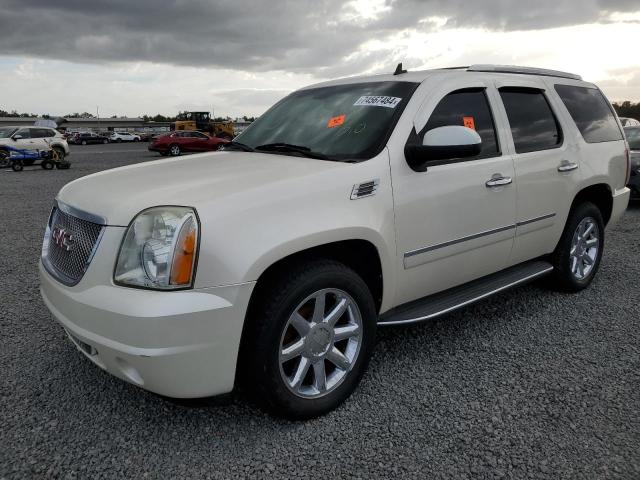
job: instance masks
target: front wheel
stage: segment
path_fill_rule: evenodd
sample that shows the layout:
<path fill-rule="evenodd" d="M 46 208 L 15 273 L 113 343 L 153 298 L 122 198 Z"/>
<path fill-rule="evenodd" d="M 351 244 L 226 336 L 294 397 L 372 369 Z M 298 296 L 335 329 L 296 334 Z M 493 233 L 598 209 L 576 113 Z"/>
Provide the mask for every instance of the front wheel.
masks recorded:
<path fill-rule="evenodd" d="M 374 301 L 366 284 L 354 271 L 342 264 L 328 260 L 321 260 L 299 268 L 270 282 L 270 287 L 261 293 L 258 301 L 252 305 L 240 358 L 245 384 L 264 407 L 279 415 L 293 419 L 306 419 L 325 414 L 340 405 L 355 389 L 366 369 L 374 346 L 377 317 Z"/>
<path fill-rule="evenodd" d="M 553 278 L 555 286 L 561 291 L 576 292 L 587 287 L 592 281 L 599 267 L 603 252 L 605 231 L 601 212 L 597 206 L 590 202 L 586 202 L 579 205 L 571 211 L 561 238 L 551 258 L 554 268 Z"/>

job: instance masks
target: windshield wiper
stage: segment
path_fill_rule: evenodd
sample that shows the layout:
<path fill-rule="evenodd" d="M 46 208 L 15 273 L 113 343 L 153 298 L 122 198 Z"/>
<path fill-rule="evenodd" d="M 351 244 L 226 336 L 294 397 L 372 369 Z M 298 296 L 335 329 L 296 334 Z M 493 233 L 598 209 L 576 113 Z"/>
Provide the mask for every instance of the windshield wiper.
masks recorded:
<path fill-rule="evenodd" d="M 312 151 L 309 147 L 296 145 L 285 143 L 271 143 L 258 146 L 254 149 L 257 151 L 278 152 L 294 152 L 310 158 L 321 159 L 326 160 L 330 160 L 329 157 L 321 153 Z"/>
<path fill-rule="evenodd" d="M 251 152 L 255 151 L 253 148 L 247 145 L 240 142 L 235 141 L 231 141 L 229 142 L 224 144 L 223 150 L 228 150 L 235 149 L 247 152 Z"/>

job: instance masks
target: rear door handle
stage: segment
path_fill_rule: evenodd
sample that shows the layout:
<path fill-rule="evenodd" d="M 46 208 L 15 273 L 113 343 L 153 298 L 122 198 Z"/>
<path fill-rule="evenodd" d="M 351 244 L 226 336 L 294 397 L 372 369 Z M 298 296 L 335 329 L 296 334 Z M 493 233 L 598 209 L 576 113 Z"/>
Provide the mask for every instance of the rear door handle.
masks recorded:
<path fill-rule="evenodd" d="M 510 177 L 506 177 L 499 174 L 496 174 L 489 180 L 484 184 L 489 188 L 494 187 L 498 187 L 508 185 L 512 183 L 512 178 Z"/>
<path fill-rule="evenodd" d="M 575 170 L 578 168 L 578 164 L 573 162 L 564 161 L 557 168 L 558 172 L 567 172 Z"/>

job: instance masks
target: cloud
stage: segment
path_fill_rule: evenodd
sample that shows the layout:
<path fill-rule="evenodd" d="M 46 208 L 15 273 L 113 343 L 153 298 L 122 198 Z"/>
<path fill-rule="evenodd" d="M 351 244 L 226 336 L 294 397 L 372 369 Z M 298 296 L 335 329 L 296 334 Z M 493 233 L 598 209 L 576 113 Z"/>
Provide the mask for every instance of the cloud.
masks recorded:
<path fill-rule="evenodd" d="M 467 0 L 356 0 L 346 3 L 342 0 L 285 0 L 264 2 L 247 0 L 228 2 L 197 0 L 116 0 L 93 2 L 82 0 L 0 0 L 0 55 L 64 60 L 83 63 L 147 62 L 184 66 L 210 67 L 262 72 L 278 70 L 312 73 L 318 75 L 343 71 L 352 62 L 356 62 L 359 71 L 370 69 L 377 63 L 375 57 L 361 51 L 363 45 L 374 39 L 382 39 L 403 30 L 432 31 L 435 23 L 424 19 L 443 18 L 446 27 L 478 27 L 503 31 L 541 29 L 594 22 L 608 18 L 614 12 L 638 11 L 637 0 L 540 0 L 524 4 L 502 0 L 471 1 Z"/>

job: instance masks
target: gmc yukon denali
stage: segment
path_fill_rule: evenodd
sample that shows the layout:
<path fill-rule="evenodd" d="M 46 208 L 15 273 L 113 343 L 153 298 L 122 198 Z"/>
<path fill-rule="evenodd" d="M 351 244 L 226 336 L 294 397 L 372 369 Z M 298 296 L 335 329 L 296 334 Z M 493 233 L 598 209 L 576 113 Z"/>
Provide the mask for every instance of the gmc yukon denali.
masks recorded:
<path fill-rule="evenodd" d="M 629 152 L 620 123 L 600 89 L 573 74 L 532 68 L 479 65 L 469 67 L 373 76 L 326 82 L 296 91 L 277 103 L 220 152 L 200 154 L 184 159 L 166 159 L 97 173 L 69 183 L 58 193 L 47 225 L 40 266 L 43 301 L 80 351 L 97 366 L 128 382 L 164 396 L 186 398 L 212 396 L 232 391 L 237 384 L 253 393 L 258 402 L 276 414 L 295 419 L 316 417 L 338 406 L 355 390 L 373 351 L 377 326 L 425 322 L 511 287 L 540 278 L 559 289 L 576 293 L 589 285 L 598 271 L 605 242 L 605 228 L 619 218 L 628 204 Z"/>

